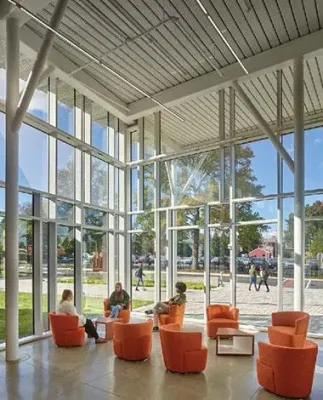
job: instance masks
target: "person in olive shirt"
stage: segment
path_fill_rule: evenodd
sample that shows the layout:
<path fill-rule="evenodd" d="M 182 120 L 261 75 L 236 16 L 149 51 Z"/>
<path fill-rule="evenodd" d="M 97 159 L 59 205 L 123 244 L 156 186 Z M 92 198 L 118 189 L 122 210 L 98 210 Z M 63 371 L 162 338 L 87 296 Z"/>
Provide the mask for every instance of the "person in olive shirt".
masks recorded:
<path fill-rule="evenodd" d="M 117 318 L 120 311 L 126 308 L 129 302 L 130 297 L 126 291 L 122 289 L 122 284 L 119 282 L 115 284 L 115 290 L 111 295 L 109 299 L 109 301 L 111 312 L 111 318 Z"/>
<path fill-rule="evenodd" d="M 151 310 L 147 310 L 146 313 L 148 315 L 153 314 L 154 316 L 154 324 L 153 331 L 157 332 L 159 330 L 158 325 L 158 315 L 161 314 L 168 314 L 169 312 L 169 306 L 178 304 L 178 305 L 182 304 L 186 304 L 186 295 L 185 293 L 187 288 L 185 283 L 181 282 L 178 282 L 175 286 L 177 294 L 173 297 L 167 302 L 166 303 L 162 302 L 157 302 L 153 309 Z"/>

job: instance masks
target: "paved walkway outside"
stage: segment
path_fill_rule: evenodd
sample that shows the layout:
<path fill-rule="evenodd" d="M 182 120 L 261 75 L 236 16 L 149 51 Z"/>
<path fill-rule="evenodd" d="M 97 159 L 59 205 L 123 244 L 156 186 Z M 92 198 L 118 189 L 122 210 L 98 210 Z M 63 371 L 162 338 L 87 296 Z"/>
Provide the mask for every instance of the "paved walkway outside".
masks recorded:
<path fill-rule="evenodd" d="M 248 290 L 248 283 L 237 282 L 237 305 L 239 309 L 240 318 L 243 324 L 261 327 L 267 326 L 270 322 L 270 317 L 272 312 L 277 310 L 277 286 L 270 286 L 270 291 L 268 294 L 263 286 L 259 292 Z M 313 284 L 310 281 L 306 282 L 305 297 L 305 311 L 311 315 L 311 320 L 310 331 L 313 333 L 319 333 L 323 334 L 323 291 L 320 285 Z M 204 318 L 204 295 L 202 290 L 187 290 L 187 297 L 188 302 L 186 308 L 187 315 L 196 318 Z M 230 303 L 230 286 L 228 282 L 224 282 L 224 286 L 211 290 L 211 303 Z M 94 297 L 106 297 L 107 293 L 107 289 L 106 285 L 100 284 L 84 284 L 83 287 L 85 296 Z M 293 310 L 293 284 L 284 285 L 283 295 L 284 301 L 284 310 Z M 139 291 L 135 291 L 133 286 L 132 298 L 137 299 L 154 301 L 154 288 L 148 288 L 144 291 L 141 287 Z M 19 291 L 24 292 L 31 293 L 32 289 L 32 283 L 31 279 L 20 279 L 19 284 Z M 69 288 L 73 290 L 73 284 L 58 283 L 57 286 L 58 293 L 61 293 L 65 288 Z M 43 293 L 47 292 L 47 281 L 43 281 Z M 0 279 L 0 290 L 4 290 L 4 280 Z M 166 294 L 164 290 L 162 293 L 162 300 L 166 299 Z M 146 307 L 137 310 L 142 312 Z"/>

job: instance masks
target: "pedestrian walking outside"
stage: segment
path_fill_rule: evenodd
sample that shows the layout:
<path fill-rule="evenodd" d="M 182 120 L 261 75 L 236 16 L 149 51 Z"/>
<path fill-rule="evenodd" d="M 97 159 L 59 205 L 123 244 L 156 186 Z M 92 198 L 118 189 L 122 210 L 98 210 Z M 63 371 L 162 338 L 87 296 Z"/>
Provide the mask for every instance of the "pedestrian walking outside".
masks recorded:
<path fill-rule="evenodd" d="M 255 265 L 252 264 L 250 267 L 249 272 L 249 291 L 251 291 L 251 286 L 254 285 L 256 292 L 257 290 L 257 274 Z"/>
<path fill-rule="evenodd" d="M 145 275 L 143 271 L 143 265 L 141 264 L 139 268 L 136 270 L 135 275 L 135 276 L 137 279 L 136 291 L 139 291 L 139 285 L 140 283 L 142 287 L 144 291 L 145 290 L 143 276 L 145 276 Z"/>
<path fill-rule="evenodd" d="M 267 281 L 268 279 L 268 271 L 262 266 L 260 266 L 260 279 L 259 283 L 258 288 L 257 290 L 259 291 L 262 284 L 264 284 L 266 287 L 268 292 L 270 291 L 268 285 Z"/>

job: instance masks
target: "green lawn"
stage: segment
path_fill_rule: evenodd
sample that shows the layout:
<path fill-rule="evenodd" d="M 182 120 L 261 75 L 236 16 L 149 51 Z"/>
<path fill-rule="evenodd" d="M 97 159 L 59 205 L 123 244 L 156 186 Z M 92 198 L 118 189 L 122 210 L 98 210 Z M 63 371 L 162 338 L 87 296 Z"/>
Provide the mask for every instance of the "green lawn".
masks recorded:
<path fill-rule="evenodd" d="M 33 334 L 33 325 L 32 302 L 32 293 L 19 293 L 19 337 L 25 337 Z M 83 310 L 84 314 L 91 317 L 97 315 L 102 315 L 103 311 L 103 297 L 83 297 Z M 0 343 L 5 340 L 5 292 L 0 291 Z M 151 301 L 139 300 L 133 300 L 132 305 L 133 309 L 145 306 L 151 304 Z M 46 325 L 47 317 L 47 313 L 46 309 L 47 305 L 47 296 L 43 295 L 43 319 Z"/>

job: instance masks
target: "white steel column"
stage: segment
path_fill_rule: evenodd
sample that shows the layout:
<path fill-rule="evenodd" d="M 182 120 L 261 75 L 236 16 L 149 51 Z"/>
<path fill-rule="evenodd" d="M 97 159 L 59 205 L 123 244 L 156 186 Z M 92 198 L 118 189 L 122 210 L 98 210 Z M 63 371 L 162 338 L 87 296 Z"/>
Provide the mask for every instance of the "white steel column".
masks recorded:
<path fill-rule="evenodd" d="M 18 347 L 18 334 L 19 330 L 18 307 L 19 278 L 18 275 L 18 185 L 19 151 L 19 134 L 18 130 L 13 130 L 13 120 L 17 108 L 19 93 L 19 32 L 18 21 L 15 19 L 8 19 L 6 25 L 7 36 L 6 40 L 7 60 L 6 72 L 7 88 L 6 111 L 6 180 L 5 201 L 5 244 L 6 248 L 5 265 L 5 309 L 6 351 L 6 361 L 14 361 L 19 358 Z"/>
<path fill-rule="evenodd" d="M 49 310 L 56 310 L 57 298 L 57 224 L 54 222 L 48 222 L 48 241 L 49 245 L 48 252 L 48 270 L 49 294 L 48 298 L 49 304 Z"/>
<path fill-rule="evenodd" d="M 223 89 L 219 91 L 219 138 L 222 142 L 225 138 L 225 92 Z M 219 199 L 222 203 L 225 199 L 225 150 L 223 146 L 221 146 L 219 152 L 220 150 L 220 178 Z"/>
<path fill-rule="evenodd" d="M 304 286 L 305 282 L 304 259 L 304 240 L 305 224 L 304 201 L 304 73 L 303 58 L 294 59 L 294 113 L 295 123 L 294 146 L 295 171 L 294 180 L 295 203 L 294 204 L 294 309 L 300 311 L 304 309 Z"/>
<path fill-rule="evenodd" d="M 283 166 L 282 159 L 277 151 L 277 172 L 278 176 L 277 183 L 278 184 L 277 191 L 278 195 L 277 204 L 277 232 L 278 230 L 277 241 L 278 250 L 277 259 L 277 286 L 278 296 L 277 300 L 278 306 L 278 310 L 283 311 L 283 200 L 282 196 L 283 190 L 283 178 L 282 174 L 283 170 Z M 281 69 L 277 71 L 277 135 L 280 139 L 281 128 L 282 122 L 282 71 Z"/>
<path fill-rule="evenodd" d="M 205 319 L 206 321 L 206 308 L 210 303 L 210 256 L 209 252 L 210 246 L 210 231 L 209 226 L 208 226 L 210 222 L 209 219 L 210 209 L 208 205 L 205 205 L 204 210 L 204 266 L 204 301 Z"/>
<path fill-rule="evenodd" d="M 230 199 L 230 219 L 231 223 L 230 228 L 230 284 L 231 302 L 232 306 L 236 306 L 236 256 L 237 244 L 236 235 L 237 235 L 235 222 L 235 203 L 232 201 L 235 197 L 235 146 L 231 144 L 230 167 Z M 230 87 L 230 138 L 234 137 L 235 133 L 235 91 Z"/>
<path fill-rule="evenodd" d="M 161 240 L 160 211 L 155 211 L 154 215 L 155 235 L 155 256 L 154 277 L 155 285 L 154 298 L 155 302 L 160 301 L 161 295 Z M 155 112 L 154 115 L 154 142 L 155 156 L 159 155 L 161 151 L 161 112 Z M 154 177 L 155 181 L 154 200 L 154 205 L 157 210 L 160 206 L 160 164 L 158 160 L 154 164 Z"/>
<path fill-rule="evenodd" d="M 168 209 L 166 211 L 166 240 L 167 244 L 166 253 L 167 264 L 166 275 L 166 296 L 168 300 L 171 296 L 172 298 L 173 288 L 173 276 L 172 272 L 174 268 L 173 263 L 173 247 L 172 243 L 173 235 L 173 231 L 170 229 L 172 225 L 172 210 Z"/>

